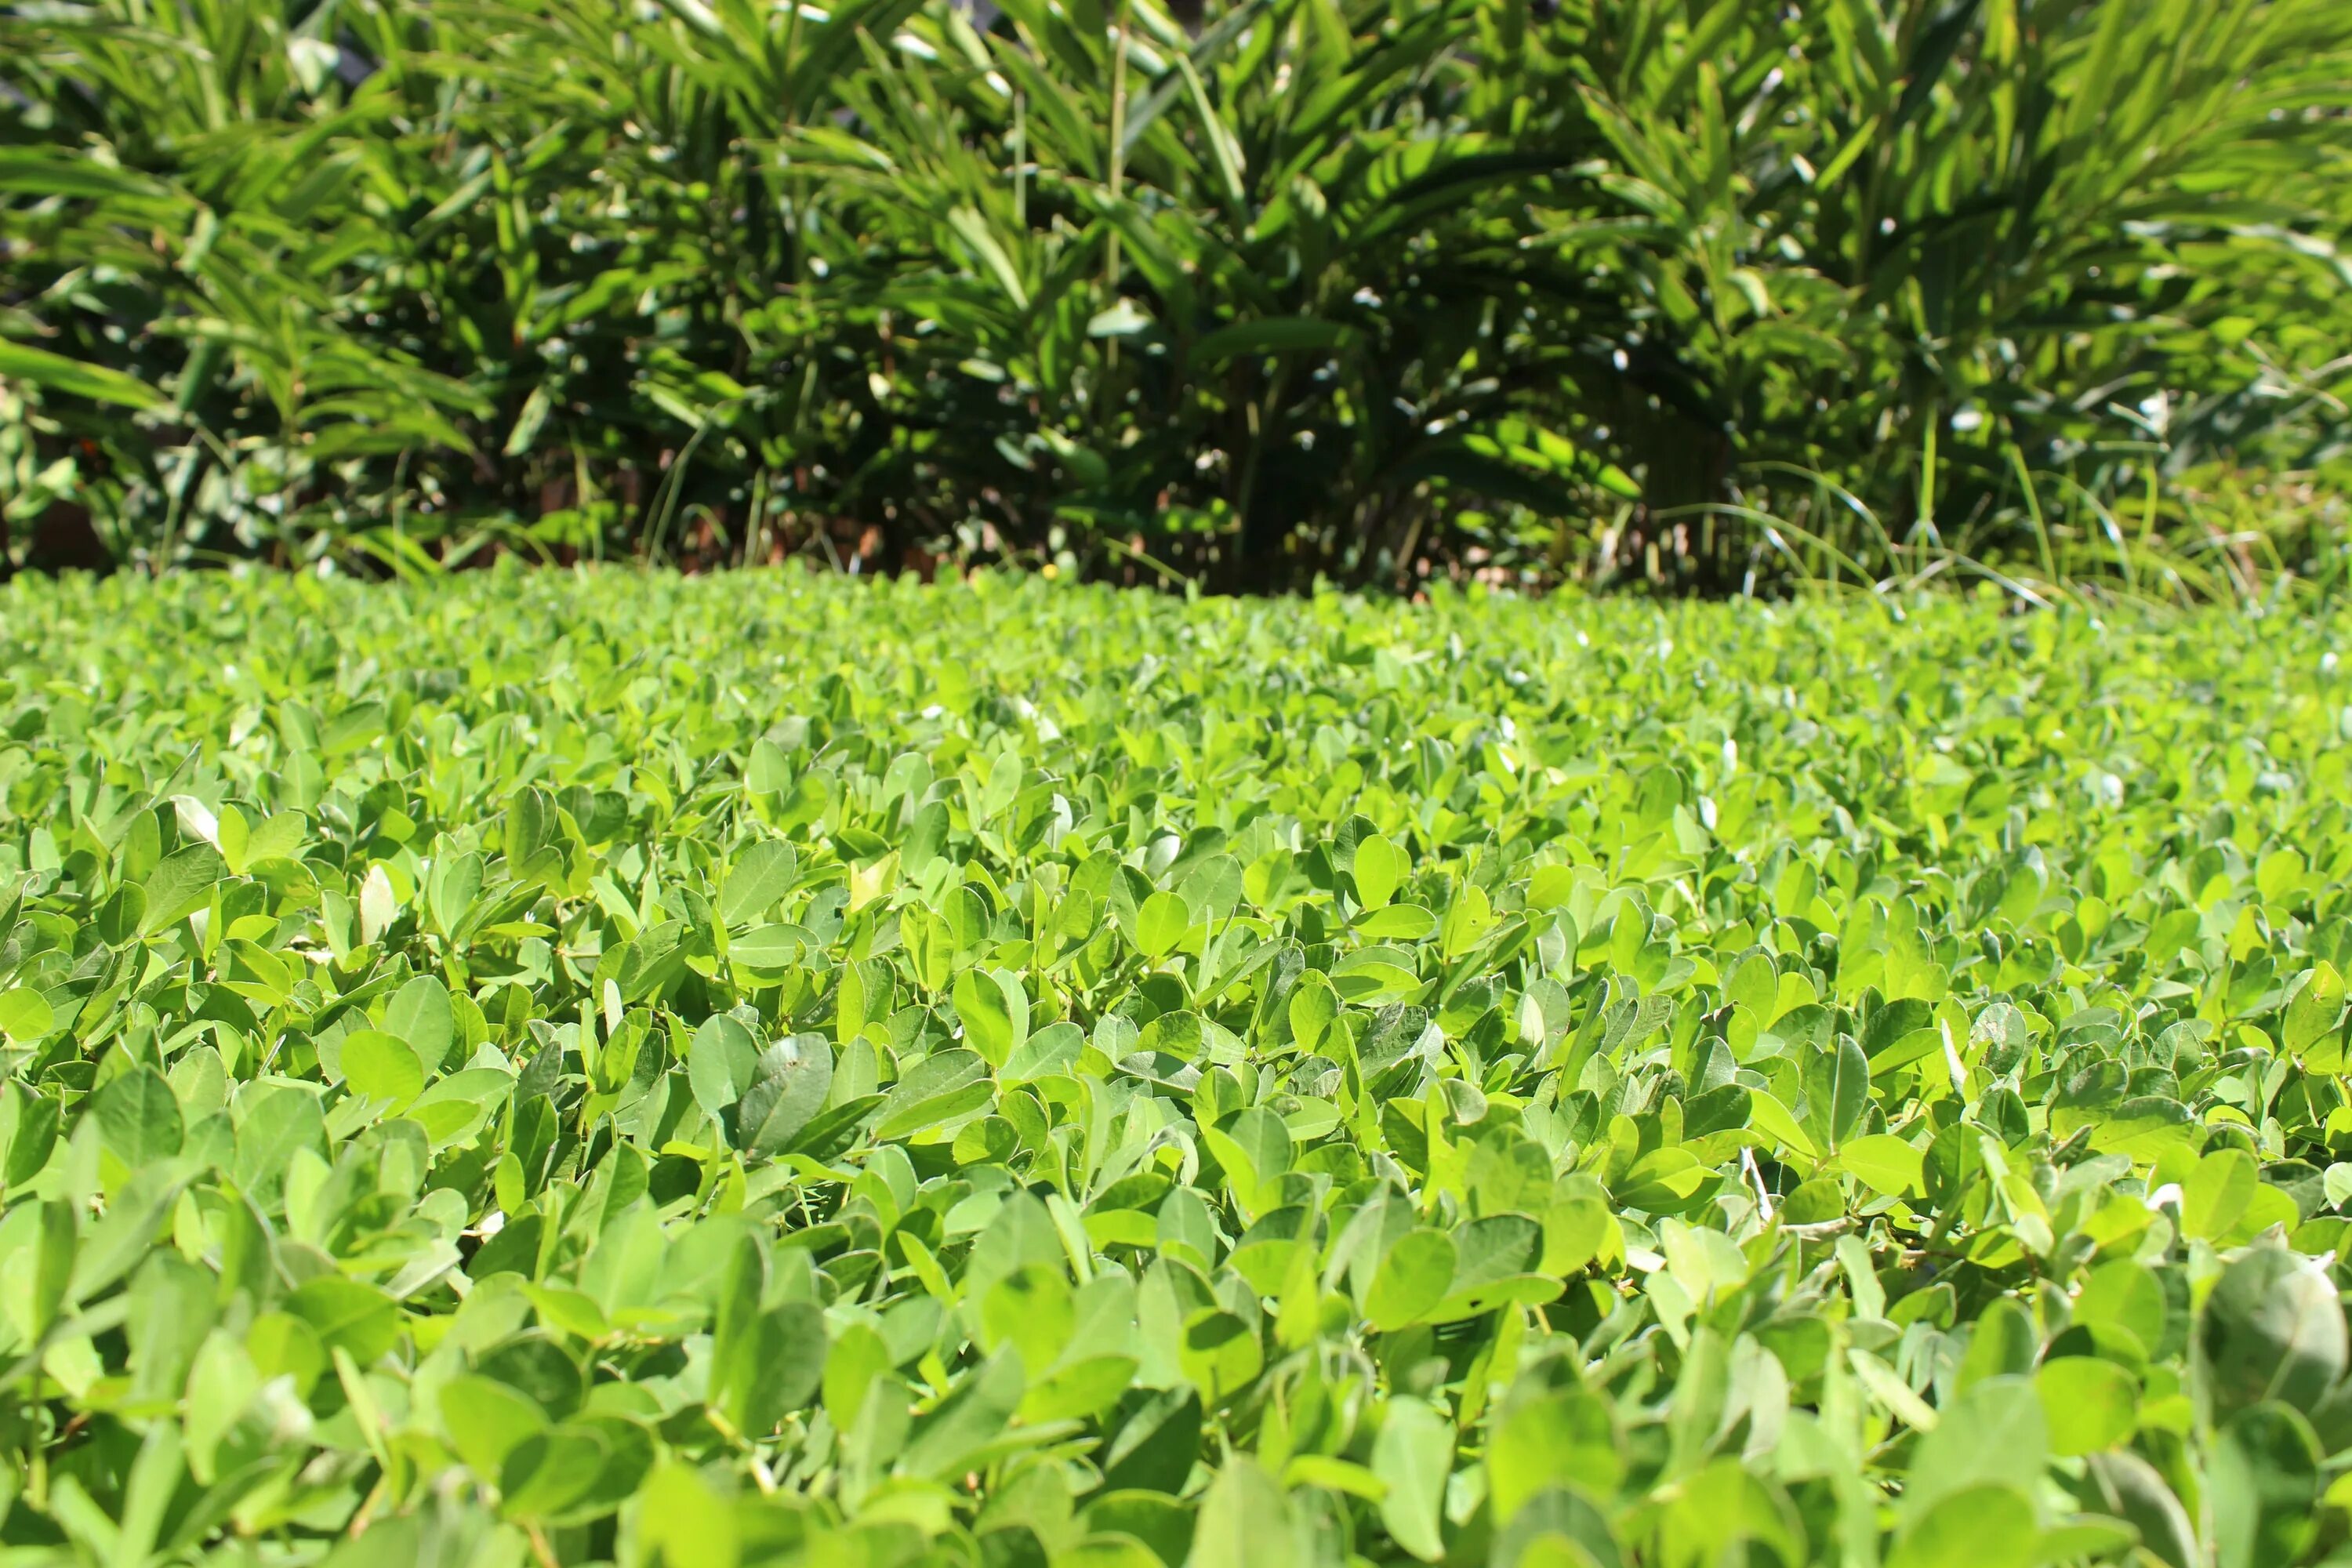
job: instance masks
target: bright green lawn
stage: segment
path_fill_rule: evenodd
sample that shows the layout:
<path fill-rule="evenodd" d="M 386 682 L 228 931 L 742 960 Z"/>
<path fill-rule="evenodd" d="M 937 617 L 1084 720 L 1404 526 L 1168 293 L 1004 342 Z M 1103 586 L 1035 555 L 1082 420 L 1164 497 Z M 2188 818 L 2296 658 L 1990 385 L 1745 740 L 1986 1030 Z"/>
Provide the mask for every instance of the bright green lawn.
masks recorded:
<path fill-rule="evenodd" d="M 201 578 L 0 589 L 0 1021 L 8 1057 L 0 1248 L 0 1542 L 97 1562 L 575 1563 L 1255 1568 L 1349 1563 L 2021 1568 L 2072 1561 L 2269 1568 L 2339 1547 L 2352 1423 L 2341 1286 L 2352 1123 L 2344 1089 L 2351 693 L 2320 623 L 2001 615 L 1997 607 L 1183 601 L 1002 582 L 940 590 L 778 574 L 705 580 L 542 574 L 410 588 Z"/>

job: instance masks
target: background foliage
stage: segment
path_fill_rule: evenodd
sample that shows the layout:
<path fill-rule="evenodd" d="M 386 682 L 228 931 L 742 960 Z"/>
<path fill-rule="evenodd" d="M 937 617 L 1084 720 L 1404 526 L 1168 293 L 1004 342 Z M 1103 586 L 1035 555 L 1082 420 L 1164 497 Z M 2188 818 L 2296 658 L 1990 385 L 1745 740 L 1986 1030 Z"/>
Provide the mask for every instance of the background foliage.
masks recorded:
<path fill-rule="evenodd" d="M 43 0 L 0 17 L 0 487 L 15 558 L 457 560 L 486 548 L 714 563 L 794 552 L 889 569 L 942 553 L 1246 587 L 1460 574 L 1644 578 L 1717 590 L 1778 576 L 1906 581 L 1958 570 L 2208 596 L 2342 569 L 2352 13 L 2334 0 L 1833 0 L 1776 7 L 1724 0 L 1241 0 L 1181 23 L 1153 0 L 1015 0 L 984 29 L 940 0 L 856 0 L 834 9 L 741 0 L 339 0 L 288 10 L 262 0 Z"/>
<path fill-rule="evenodd" d="M 2347 966 L 2352 960 L 2346 677 L 2319 620 L 2010 614 L 1953 595 L 1892 606 L 1538 605 L 1506 598 L 1183 600 L 985 576 L 955 590 L 768 572 L 721 578 L 498 571 L 415 591 L 274 574 L 16 583 L 0 614 L 0 1542 L 14 1563 L 1339 1568 L 1339 1564 L 2244 1568 L 2342 1561 L 2352 1526 Z"/>

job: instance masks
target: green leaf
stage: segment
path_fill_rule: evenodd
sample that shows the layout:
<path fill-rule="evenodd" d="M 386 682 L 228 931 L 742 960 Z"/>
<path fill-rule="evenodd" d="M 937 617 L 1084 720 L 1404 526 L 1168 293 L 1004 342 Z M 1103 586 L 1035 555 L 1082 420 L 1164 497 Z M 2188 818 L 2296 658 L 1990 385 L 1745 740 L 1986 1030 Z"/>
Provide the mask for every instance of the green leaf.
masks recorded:
<path fill-rule="evenodd" d="M 441 1385 L 437 1403 L 443 1424 L 459 1456 L 477 1476 L 488 1479 L 501 1477 L 507 1457 L 524 1442 L 545 1430 L 547 1420 L 536 1404 L 504 1384 L 480 1376 L 461 1373 Z"/>
<path fill-rule="evenodd" d="M 34 1093 L 20 1083 L 10 1086 L 10 1098 L 17 1107 L 0 1173 L 8 1187 L 19 1187 L 34 1179 L 46 1165 L 58 1142 L 62 1112 L 57 1100 Z"/>
<path fill-rule="evenodd" d="M 1896 1058 L 1916 1056 L 1907 1044 L 1917 1035 L 1934 1033 L 1934 1009 L 1928 1003 L 1916 998 L 1901 998 L 1885 1003 L 1871 1014 L 1858 1042 L 1874 1072 L 1886 1070 L 1882 1059 L 1892 1065 Z"/>
<path fill-rule="evenodd" d="M 1280 1487 L 1246 1454 L 1235 1453 L 1216 1471 L 1199 1504 L 1188 1568 L 1294 1568 L 1301 1562 L 1296 1542 L 1289 1504 Z"/>
<path fill-rule="evenodd" d="M 2187 1510 L 2157 1470 L 2137 1454 L 2123 1450 L 2094 1453 L 2087 1458 L 2087 1470 L 2106 1510 L 2137 1531 L 2141 1544 L 2159 1562 L 2175 1568 L 2195 1568 L 2205 1561 Z"/>
<path fill-rule="evenodd" d="M 1158 963 L 1177 946 L 1192 922 L 1189 908 L 1175 895 L 1165 891 L 1153 893 L 1137 910 L 1132 939 L 1137 949 L 1149 963 Z"/>
<path fill-rule="evenodd" d="M 2162 1282 L 2152 1269 L 2132 1258 L 2113 1259 L 2092 1269 L 2074 1301 L 2073 1320 L 2078 1324 L 2128 1333 L 2146 1354 L 2152 1354 L 2165 1345 L 2169 1307 Z"/>
<path fill-rule="evenodd" d="M 1908 1532 L 1934 1515 L 1943 1517 L 1937 1504 L 1982 1486 L 2007 1486 L 2027 1494 L 2040 1485 L 2050 1446 L 2042 1402 L 2031 1379 L 1999 1374 L 1970 1384 L 1942 1408 L 1937 1426 L 1920 1437 L 1911 1458 L 1899 1513 Z"/>
<path fill-rule="evenodd" d="M 823 1310 L 811 1301 L 791 1301 L 757 1312 L 744 1331 L 714 1345 L 719 1404 L 740 1430 L 764 1436 L 813 1398 L 819 1389 L 827 1352 L 827 1335 Z"/>
<path fill-rule="evenodd" d="M 1370 1468 L 1386 1487 L 1380 1515 L 1391 1538 L 1413 1556 L 1433 1563 L 1446 1553 L 1441 1528 L 1447 1481 L 1451 1471 L 1455 1439 L 1453 1426 L 1427 1404 L 1406 1394 L 1390 1399 L 1372 1451 Z"/>
<path fill-rule="evenodd" d="M 729 952 L 733 961 L 753 969 L 782 970 L 799 963 L 804 952 L 816 944 L 803 928 L 784 922 L 756 927 L 730 939 Z"/>
<path fill-rule="evenodd" d="M 0 994 L 0 1034 L 16 1045 L 31 1045 L 46 1036 L 55 1027 L 55 1015 L 46 997 L 28 987 L 17 986 Z"/>
<path fill-rule="evenodd" d="M 891 1089 L 884 1101 L 881 1121 L 874 1135 L 884 1141 L 902 1140 L 987 1105 L 995 1092 L 986 1076 L 987 1063 L 975 1053 L 962 1050 L 941 1051 L 923 1059 Z"/>
<path fill-rule="evenodd" d="M 731 1015 L 715 1014 L 696 1029 L 688 1056 L 688 1078 L 694 1100 L 708 1115 L 717 1118 L 741 1100 L 760 1071 L 761 1052 L 749 1027 Z"/>
<path fill-rule="evenodd" d="M 2322 1454 L 2315 1433 L 2298 1412 L 2275 1404 L 2263 1404 L 2239 1412 L 2220 1431 L 2209 1469 L 2214 1562 L 2221 1568 L 2252 1568 L 2305 1559 L 2316 1531 L 2315 1509 Z"/>
<path fill-rule="evenodd" d="M 160 392 L 133 376 L 102 366 L 90 364 L 5 339 L 0 339 L 0 376 L 26 382 L 47 390 L 138 410 L 151 410 L 165 406 L 170 401 Z"/>
<path fill-rule="evenodd" d="M 2038 1562 L 2037 1542 L 2040 1532 L 2034 1507 L 2028 1494 L 2014 1485 L 1995 1482 L 1941 1491 L 1934 1506 L 1916 1515 L 1899 1534 L 1887 1568 L 2032 1568 Z"/>
<path fill-rule="evenodd" d="M 1808 1159 L 1818 1158 L 1818 1152 L 1811 1138 L 1791 1111 L 1770 1094 L 1759 1091 L 1753 1096 L 1750 1110 L 1752 1124 L 1779 1145 Z"/>
<path fill-rule="evenodd" d="M 832 1085 L 835 1065 L 833 1048 L 821 1034 L 792 1035 L 758 1057 L 751 1083 L 744 1089 L 735 1110 L 736 1146 L 756 1157 L 771 1157 L 785 1149 L 824 1108 Z"/>
<path fill-rule="evenodd" d="M 1365 909 L 1378 909 L 1387 904 L 1411 868 L 1403 854 L 1384 837 L 1375 833 L 1358 842 L 1354 853 L 1353 878 L 1359 900 Z"/>
<path fill-rule="evenodd" d="M 1529 1398 L 1511 1405 L 1496 1426 L 1485 1456 L 1490 1495 L 1498 1522 L 1507 1523 L 1522 1506 L 1549 1488 L 1573 1484 L 1602 1496 L 1612 1492 L 1625 1463 L 1615 1422 L 1605 1402 L 1583 1390 L 1563 1390 Z"/>
<path fill-rule="evenodd" d="M 999 1438 L 1017 1410 L 1026 1385 L 1019 1353 L 1009 1349 L 996 1353 L 962 1379 L 936 1409 L 918 1421 L 897 1468 L 910 1476 L 932 1479 L 961 1476 L 973 1458 Z"/>
<path fill-rule="evenodd" d="M 567 1425 L 527 1436 L 509 1453 L 499 1475 L 503 1510 L 511 1518 L 542 1520 L 562 1513 L 597 1488 L 609 1450 L 604 1436 L 594 1428 Z"/>
<path fill-rule="evenodd" d="M 976 968 L 967 969 L 957 978 L 952 994 L 966 1043 L 992 1066 L 1003 1068 L 1028 1037 L 1029 1002 L 1019 977 L 1006 971 L 983 971 Z"/>
<path fill-rule="evenodd" d="M 2302 1057 L 2340 1028 L 2346 1003 L 2344 980 L 2334 965 L 2324 961 L 2310 969 L 2287 1003 L 2282 1026 L 2282 1042 L 2288 1054 Z"/>
<path fill-rule="evenodd" d="M 406 1043 L 418 1061 L 428 1072 L 436 1070 L 445 1063 L 457 1039 L 455 1016 L 446 985 L 433 975 L 419 975 L 405 983 L 386 1006 L 384 1029 Z"/>
<path fill-rule="evenodd" d="M 1363 1309 L 1367 1321 L 1384 1332 L 1401 1330 L 1435 1310 L 1449 1293 L 1454 1276 L 1457 1251 L 1451 1237 L 1433 1229 L 1408 1231 L 1387 1253 L 1373 1274 Z"/>
<path fill-rule="evenodd" d="M 215 848 L 202 843 L 186 846 L 164 858 L 142 885 L 147 909 L 141 928 L 142 934 L 152 935 L 176 924 L 209 903 L 213 889 L 226 874 L 226 865 Z"/>
<path fill-rule="evenodd" d="M 1956 1383 L 1956 1393 L 1991 1378 L 2021 1376 L 2030 1373 L 2043 1346 L 2032 1316 L 2014 1299 L 2002 1298 L 1990 1302 L 1973 1325 Z"/>
<path fill-rule="evenodd" d="M 142 1066 L 115 1078 L 92 1097 L 91 1110 L 106 1144 L 125 1164 L 136 1168 L 171 1158 L 182 1151 L 185 1125 L 180 1105 L 165 1078 L 152 1066 Z"/>
<path fill-rule="evenodd" d="M 63 195 L 91 199 L 125 198 L 135 200 L 163 199 L 183 203 L 186 200 L 158 181 L 130 169 L 107 164 L 64 148 L 41 146 L 12 146 L 0 150 L 0 188 L 26 195 Z M 5 361 L 0 361 L 0 374 L 19 374 L 8 370 Z"/>
<path fill-rule="evenodd" d="M 1885 1196 L 1899 1196 L 1922 1185 L 1926 1160 L 1921 1151 L 1893 1134 L 1875 1134 L 1855 1139 L 1841 1149 L 1833 1164 L 1852 1174 L 1874 1192 Z"/>
<path fill-rule="evenodd" d="M 1255 1327 L 1235 1313 L 1205 1307 L 1190 1314 L 1183 1322 L 1177 1358 L 1186 1378 L 1199 1389 L 1205 1405 L 1221 1406 L 1256 1379 L 1264 1366 L 1264 1352 Z"/>
<path fill-rule="evenodd" d="M 1869 1100 L 1869 1064 L 1859 1045 L 1849 1037 L 1840 1037 L 1834 1047 L 1818 1051 L 1808 1060 L 1803 1073 L 1808 1109 L 1804 1124 L 1817 1143 L 1834 1151 L 1851 1136 L 1859 1124 Z"/>
<path fill-rule="evenodd" d="M 2226 1267 L 2207 1299 L 2198 1334 L 2210 1396 L 2221 1410 L 2235 1410 L 2274 1400 L 2309 1413 L 2347 1370 L 2347 1334 L 2336 1291 L 2325 1272 L 2297 1254 L 2274 1245 L 2251 1247 Z"/>
<path fill-rule="evenodd" d="M 2237 1149 L 2221 1149 L 2205 1156 L 2182 1184 L 2181 1221 L 2184 1235 L 2214 1240 L 2229 1233 L 2253 1201 L 2261 1182 L 2251 1156 Z"/>
<path fill-rule="evenodd" d="M 717 909 L 722 922 L 730 927 L 741 927 L 770 910 L 790 891 L 797 875 L 797 857 L 791 844 L 782 840 L 761 840 L 747 847 L 730 868 Z"/>
<path fill-rule="evenodd" d="M 84 1233 L 78 1250 L 71 1246 L 72 1220 L 64 1218 L 65 1251 L 57 1261 L 69 1264 L 70 1277 L 64 1284 L 63 1300 L 69 1303 L 89 1300 L 115 1283 L 152 1253 L 162 1226 L 194 1173 L 185 1160 L 165 1160 L 137 1167 L 128 1184 L 111 1195 L 104 1215 Z M 43 1258 L 45 1271 L 51 1259 Z"/>
<path fill-rule="evenodd" d="M 975 208 L 959 205 L 947 216 L 950 227 L 979 260 L 982 269 L 994 281 L 1016 308 L 1027 308 L 1030 295 L 1011 256 L 1000 237 L 991 229 L 987 219 Z"/>
<path fill-rule="evenodd" d="M 2051 1452 L 2061 1458 L 2079 1456 L 2116 1446 L 2130 1437 L 2137 1425 L 2137 1386 L 2128 1372 L 2112 1363 L 2086 1356 L 2070 1356 L 2046 1362 L 2033 1377 L 2048 1420 Z"/>
<path fill-rule="evenodd" d="M 344 1038 L 341 1061 L 344 1076 L 355 1093 L 396 1108 L 405 1106 L 423 1090 L 425 1074 L 415 1051 L 402 1038 L 380 1030 L 357 1030 Z"/>
<path fill-rule="evenodd" d="M 397 1342 L 403 1331 L 403 1317 L 394 1300 L 371 1285 L 338 1275 L 321 1275 L 298 1287 L 286 1300 L 286 1311 L 309 1324 L 327 1348 L 345 1350 L 363 1368 L 388 1352 Z"/>

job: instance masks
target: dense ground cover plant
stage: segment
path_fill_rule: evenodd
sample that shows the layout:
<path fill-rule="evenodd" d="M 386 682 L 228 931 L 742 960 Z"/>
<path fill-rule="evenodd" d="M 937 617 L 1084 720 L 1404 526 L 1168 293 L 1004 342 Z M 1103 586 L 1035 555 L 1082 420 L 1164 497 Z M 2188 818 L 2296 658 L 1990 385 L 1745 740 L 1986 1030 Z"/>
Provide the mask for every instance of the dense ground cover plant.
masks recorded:
<path fill-rule="evenodd" d="M 695 0 L 79 0 L 0 13 L 0 510 L 24 557 L 110 560 L 458 556 L 484 548 L 735 562 L 797 549 L 870 567 L 944 554 L 1248 587 L 1412 583 L 1422 571 L 1646 578 L 1719 591 L 1755 577 L 1911 577 L 1968 566 L 2212 597 L 2341 565 L 2341 506 L 2233 508 L 2210 500 L 2218 480 L 2318 472 L 2343 491 L 2352 13 L 2335 0 L 1835 0 L 1773 6 L 1745 0 L 1248 0 L 1169 10 L 1155 0 L 1017 0 L 992 16 L 943 0 L 851 0 L 838 6 Z"/>
<path fill-rule="evenodd" d="M 950 589 L 765 574 L 725 579 L 502 573 L 410 591 L 280 577 L 19 583 L 0 593 L 0 1544 L 70 1562 L 1153 1564 L 2272 1564 L 2320 1560 L 2346 1543 L 2346 966 L 2352 962 L 2347 679 L 2324 623 L 2014 616 L 1982 603 L 1807 607 L 1181 600 L 991 579 Z"/>

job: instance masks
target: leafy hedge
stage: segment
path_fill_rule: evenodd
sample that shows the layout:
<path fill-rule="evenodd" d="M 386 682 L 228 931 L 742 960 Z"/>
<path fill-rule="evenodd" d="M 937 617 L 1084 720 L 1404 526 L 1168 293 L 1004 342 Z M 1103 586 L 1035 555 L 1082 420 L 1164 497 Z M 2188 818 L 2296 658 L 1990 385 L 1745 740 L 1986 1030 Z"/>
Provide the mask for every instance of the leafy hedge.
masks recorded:
<path fill-rule="evenodd" d="M 2352 1181 L 2343 970 L 2352 962 L 2346 685 L 2325 625 L 2009 616 L 1957 600 L 1888 611 L 1169 599 L 991 579 L 950 590 L 772 574 L 712 579 L 495 573 L 416 593 L 278 577 L 19 584 L 0 593 L 0 1545 L 85 1563 L 1273 1565 L 2291 1563 L 2342 1550 L 2352 1409 L 2343 1306 Z"/>
<path fill-rule="evenodd" d="M 1416 581 L 1420 574 L 1641 575 L 1687 585 L 1973 571 L 2216 595 L 2291 571 L 2339 573 L 2346 363 L 2352 12 L 2336 0 L 1837 0 L 1777 7 L 1738 0 L 1241 0 L 1182 25 L 1156 0 L 1014 0 L 983 32 L 946 0 L 855 0 L 830 9 L 753 0 L 89 0 L 1 14 L 0 503 L 35 558 L 137 561 L 528 552 L 736 562 L 791 552 L 887 568 L 942 554 L 1242 587 Z M 2334 474 L 2308 504 L 2275 475 Z"/>

